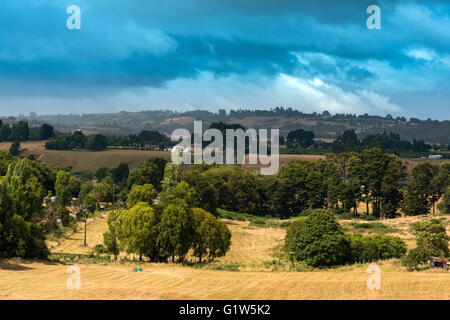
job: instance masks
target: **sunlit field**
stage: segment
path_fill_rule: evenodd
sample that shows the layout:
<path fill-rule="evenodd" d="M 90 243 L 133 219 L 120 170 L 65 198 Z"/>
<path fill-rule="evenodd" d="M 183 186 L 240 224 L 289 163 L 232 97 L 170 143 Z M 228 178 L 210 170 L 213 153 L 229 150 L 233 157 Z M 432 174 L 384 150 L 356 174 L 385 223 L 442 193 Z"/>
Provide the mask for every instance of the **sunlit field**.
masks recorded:
<path fill-rule="evenodd" d="M 366 272 L 368 264 L 361 264 L 330 269 L 307 271 L 289 270 L 289 262 L 276 263 L 274 257 L 284 237 L 285 229 L 248 226 L 249 222 L 225 220 L 233 234 L 231 248 L 227 255 L 212 264 L 200 266 L 133 262 L 130 256 L 125 263 L 123 255 L 115 262 L 79 263 L 81 274 L 81 290 L 70 290 L 66 287 L 68 262 L 32 262 L 21 260 L 9 260 L 0 262 L 0 299 L 7 299 L 450 299 L 450 278 L 448 272 L 440 270 L 427 270 L 419 272 L 408 272 L 396 259 L 376 262 L 381 269 L 381 290 L 367 290 L 366 281 L 370 275 Z M 106 216 L 99 216 L 89 221 L 87 232 L 87 248 L 83 246 L 84 231 L 81 227 L 77 232 L 58 242 L 48 241 L 54 257 L 71 254 L 79 254 L 84 255 L 90 252 L 95 245 L 102 243 L 102 233 L 107 229 Z M 429 218 L 400 218 L 382 222 L 397 229 L 394 233 L 405 239 L 412 238 L 408 225 L 415 220 Z M 143 272 L 135 272 L 134 267 L 143 267 Z M 349 221 L 342 221 L 344 227 Z"/>

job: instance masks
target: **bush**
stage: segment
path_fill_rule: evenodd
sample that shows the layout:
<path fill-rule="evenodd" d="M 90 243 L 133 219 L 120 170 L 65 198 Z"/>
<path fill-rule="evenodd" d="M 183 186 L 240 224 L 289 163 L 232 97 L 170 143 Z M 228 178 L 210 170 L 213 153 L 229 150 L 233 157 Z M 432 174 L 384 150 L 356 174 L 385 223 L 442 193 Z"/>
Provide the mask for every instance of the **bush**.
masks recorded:
<path fill-rule="evenodd" d="M 446 228 L 444 224 L 438 219 L 432 219 L 430 220 L 421 222 L 417 222 L 412 225 L 414 232 L 416 236 L 417 247 L 422 249 L 426 252 L 431 256 L 448 257 L 450 253 L 448 245 L 449 245 L 449 237 L 446 232 Z"/>
<path fill-rule="evenodd" d="M 382 259 L 397 258 L 401 258 L 406 252 L 406 245 L 404 241 L 398 237 L 381 235 L 369 236 L 364 236 L 357 234 L 350 236 L 351 248 L 351 262 L 370 262 Z"/>
<path fill-rule="evenodd" d="M 280 228 L 288 228 L 291 224 L 291 222 L 289 221 L 283 221 L 285 222 L 281 222 L 279 225 Z"/>
<path fill-rule="evenodd" d="M 260 218 L 256 218 L 251 220 L 251 224 L 257 225 L 262 226 L 260 225 L 265 225 L 266 223 L 266 221 L 264 219 Z"/>
<path fill-rule="evenodd" d="M 19 154 L 20 150 L 20 142 L 16 141 L 17 142 L 13 142 L 9 150 L 10 154 L 14 156 L 17 156 Z"/>
<path fill-rule="evenodd" d="M 305 261 L 308 265 L 316 267 L 326 267 L 343 264 L 348 260 L 350 252 L 350 242 L 332 212 L 325 210 L 314 210 L 306 219 L 304 223 L 300 222 L 294 222 L 288 229 L 289 233 L 286 235 L 285 242 L 286 248 L 293 258 L 299 261 Z"/>
<path fill-rule="evenodd" d="M 394 232 L 396 229 L 393 228 L 380 222 L 367 223 L 363 223 L 353 222 L 348 224 L 355 230 L 361 232 L 384 233 Z"/>
<path fill-rule="evenodd" d="M 416 248 L 411 250 L 410 250 L 407 255 L 404 256 L 402 260 L 402 265 L 406 266 L 409 271 L 419 270 L 423 268 L 424 264 L 428 263 L 429 255 L 425 249 L 421 248 Z"/>
<path fill-rule="evenodd" d="M 289 224 L 286 234 L 285 239 L 285 247 L 286 251 L 291 253 L 295 252 L 295 241 L 298 237 L 298 233 L 302 231 L 302 227 L 305 223 L 307 218 L 305 217 L 300 217 L 295 220 Z"/>
<path fill-rule="evenodd" d="M 109 253 L 108 248 L 105 246 L 101 244 L 98 244 L 94 246 L 93 251 L 96 254 L 105 254 Z"/>

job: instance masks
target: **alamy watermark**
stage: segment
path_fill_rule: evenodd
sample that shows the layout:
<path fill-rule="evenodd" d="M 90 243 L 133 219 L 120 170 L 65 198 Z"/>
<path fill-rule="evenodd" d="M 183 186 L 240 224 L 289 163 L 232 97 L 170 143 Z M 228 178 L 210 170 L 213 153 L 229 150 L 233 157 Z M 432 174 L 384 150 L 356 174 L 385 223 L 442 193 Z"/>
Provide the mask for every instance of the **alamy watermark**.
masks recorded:
<path fill-rule="evenodd" d="M 248 151 L 248 164 L 258 164 L 262 165 L 260 169 L 261 174 L 266 175 L 273 175 L 277 173 L 279 168 L 279 129 L 270 129 L 270 138 L 268 138 L 268 129 L 248 129 L 245 131 L 242 129 L 226 129 L 226 140 L 224 149 L 224 137 L 220 130 L 212 128 L 208 129 L 203 132 L 202 121 L 194 121 L 194 125 L 193 140 L 191 132 L 186 129 L 178 129 L 174 130 L 171 136 L 171 140 L 179 143 L 172 148 L 171 152 L 172 162 L 179 164 L 225 164 L 231 165 L 236 164 L 245 164 L 247 149 Z M 213 141 L 204 148 L 203 147 L 203 141 Z M 248 149 L 245 142 L 248 141 Z"/>
<path fill-rule="evenodd" d="M 66 281 L 66 285 L 67 289 L 72 290 L 77 290 L 81 289 L 81 271 L 79 266 L 77 265 L 70 265 L 67 269 L 66 273 L 70 274 Z"/>
<path fill-rule="evenodd" d="M 366 12 L 367 14 L 371 14 L 367 19 L 366 24 L 367 28 L 371 30 L 376 29 L 378 30 L 381 29 L 381 10 L 379 6 L 375 5 L 371 5 L 367 8 Z"/>
<path fill-rule="evenodd" d="M 381 270 L 378 265 L 372 264 L 367 268 L 366 272 L 370 274 L 371 274 L 368 278 L 366 282 L 367 288 L 370 290 L 380 290 L 381 288 Z"/>
<path fill-rule="evenodd" d="M 66 25 L 69 30 L 77 29 L 81 29 L 81 10 L 79 6 L 75 5 L 71 5 L 67 8 L 66 12 L 71 15 L 67 18 Z"/>

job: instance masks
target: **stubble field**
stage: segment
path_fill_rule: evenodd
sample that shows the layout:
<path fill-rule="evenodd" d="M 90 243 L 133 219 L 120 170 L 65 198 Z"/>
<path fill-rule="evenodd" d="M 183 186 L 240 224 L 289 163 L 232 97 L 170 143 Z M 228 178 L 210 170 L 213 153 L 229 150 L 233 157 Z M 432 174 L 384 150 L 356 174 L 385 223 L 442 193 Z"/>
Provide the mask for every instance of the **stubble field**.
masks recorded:
<path fill-rule="evenodd" d="M 212 265 L 200 267 L 165 264 L 129 262 L 114 262 L 90 264 L 84 263 L 78 264 L 81 272 L 81 290 L 69 290 L 66 285 L 68 264 L 14 260 L 0 262 L 0 299 L 450 299 L 450 274 L 444 271 L 432 270 L 417 272 L 407 272 L 396 259 L 377 263 L 381 270 L 381 290 L 369 290 L 366 283 L 369 276 L 366 264 L 347 266 L 334 269 L 307 271 L 287 271 L 273 263 L 274 259 L 273 254 L 283 241 L 285 230 L 280 228 L 271 228 L 249 227 L 248 222 L 226 220 L 232 233 L 232 246 L 228 254 Z M 102 233 L 107 229 L 106 216 L 98 216 L 88 225 L 87 236 L 88 248 L 83 247 L 83 229 L 58 243 L 52 241 L 52 251 L 55 255 L 72 253 L 87 254 L 95 244 L 102 243 Z M 229 265 L 238 265 L 238 271 L 230 271 Z M 143 267 L 143 272 L 134 272 L 133 267 Z M 405 238 L 409 237 L 406 226 L 402 233 Z M 405 219 L 403 226 L 409 225 L 410 221 Z M 397 224 L 403 223 L 398 219 Z"/>

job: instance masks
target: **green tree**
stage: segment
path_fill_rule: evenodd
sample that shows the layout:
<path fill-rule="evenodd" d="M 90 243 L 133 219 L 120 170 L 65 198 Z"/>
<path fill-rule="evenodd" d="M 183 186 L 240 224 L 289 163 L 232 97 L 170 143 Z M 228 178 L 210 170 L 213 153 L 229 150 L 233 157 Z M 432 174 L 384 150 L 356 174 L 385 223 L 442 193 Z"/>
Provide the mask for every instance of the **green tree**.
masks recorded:
<path fill-rule="evenodd" d="M 54 128 L 50 125 L 46 123 L 45 123 L 41 125 L 39 135 L 42 140 L 46 140 L 52 137 L 54 133 Z"/>
<path fill-rule="evenodd" d="M 5 253 L 7 257 L 40 258 L 46 258 L 49 253 L 48 249 L 45 243 L 45 237 L 41 228 L 25 220 L 24 217 L 15 213 L 18 207 L 10 196 L 7 187 L 2 183 L 0 183 L 0 252 Z"/>
<path fill-rule="evenodd" d="M 11 133 L 11 129 L 9 124 L 8 123 L 4 123 L 0 128 L 0 136 L 1 140 L 6 141 L 10 141 Z"/>
<path fill-rule="evenodd" d="M 159 247 L 158 248 L 159 220 L 153 208 L 146 203 L 139 203 L 128 210 L 123 211 L 121 215 L 118 217 L 117 230 L 117 237 L 120 243 L 120 247 L 126 250 L 127 253 L 134 253 L 139 255 L 139 260 L 142 261 L 142 256 L 147 256 L 153 259 L 158 255 Z"/>
<path fill-rule="evenodd" d="M 432 219 L 427 221 L 417 222 L 413 224 L 413 228 L 416 238 L 417 247 L 422 249 L 430 255 L 432 256 L 445 257 L 449 257 L 449 237 L 446 232 L 446 228 L 442 221 L 438 219 Z"/>
<path fill-rule="evenodd" d="M 133 186 L 128 196 L 128 197 L 127 201 L 129 206 L 132 207 L 138 203 L 141 202 L 148 203 L 146 204 L 152 205 L 158 194 L 153 185 L 149 184 L 144 184 L 146 185 L 133 185 Z"/>
<path fill-rule="evenodd" d="M 171 189 L 178 185 L 179 182 L 181 182 L 183 173 L 183 169 L 181 165 L 178 165 L 174 163 L 167 163 L 164 172 L 164 177 L 161 183 L 163 191 L 167 192 Z"/>
<path fill-rule="evenodd" d="M 439 209 L 441 213 L 448 214 L 450 214 L 450 186 L 448 186 L 444 194 L 443 195 L 441 203 L 438 206 Z"/>
<path fill-rule="evenodd" d="M 29 124 L 25 121 L 21 121 L 12 125 L 10 136 L 9 139 L 15 141 L 25 141 L 29 140 L 30 131 L 28 125 Z"/>
<path fill-rule="evenodd" d="M 193 243 L 194 256 L 198 257 L 201 264 L 202 262 L 202 258 L 206 256 L 211 261 L 218 257 L 225 255 L 231 244 L 231 233 L 225 224 L 217 219 L 210 213 L 200 208 L 193 208 L 192 211 L 195 231 Z"/>
<path fill-rule="evenodd" d="M 213 215 L 217 215 L 217 199 L 218 195 L 213 185 L 211 184 L 203 173 L 192 169 L 184 174 L 183 179 L 194 189 L 195 195 L 192 206 L 195 207 L 201 208 L 213 214 Z"/>
<path fill-rule="evenodd" d="M 13 142 L 9 150 L 9 153 L 13 156 L 17 156 L 20 152 L 20 142 L 18 141 L 14 142 Z"/>
<path fill-rule="evenodd" d="M 168 204 L 164 209 L 161 216 L 159 240 L 161 248 L 161 255 L 164 256 L 171 257 L 173 263 L 175 261 L 175 257 L 178 256 L 179 260 L 183 261 L 185 257 L 192 245 L 194 233 L 192 218 L 192 212 L 184 201 L 179 201 Z"/>
<path fill-rule="evenodd" d="M 308 208 L 308 196 L 307 179 L 309 171 L 310 162 L 303 160 L 295 160 L 281 167 L 278 174 L 279 180 L 279 186 L 277 197 L 282 204 L 283 209 L 281 215 L 286 218 L 300 213 L 304 210 Z"/>
<path fill-rule="evenodd" d="M 117 237 L 118 227 L 119 229 L 118 222 L 118 218 L 120 214 L 120 212 L 118 211 L 114 211 L 109 213 L 107 221 L 108 227 L 108 231 L 103 234 L 104 243 L 106 247 L 108 252 L 114 255 L 114 259 L 117 260 L 117 256 L 119 255 L 120 251 L 119 243 Z"/>
<path fill-rule="evenodd" d="M 127 163 L 122 163 L 116 168 L 112 169 L 111 173 L 113 180 L 114 178 L 115 183 L 119 185 L 126 184 L 126 182 L 129 176 L 129 167 Z"/>
<path fill-rule="evenodd" d="M 405 197 L 405 200 L 402 207 L 402 210 L 406 215 L 411 216 L 426 214 L 429 212 L 430 208 L 429 204 L 428 199 L 424 193 L 422 193 L 420 189 L 416 185 L 410 184 L 412 185 L 408 185 Z"/>
<path fill-rule="evenodd" d="M 161 182 L 163 180 L 164 176 L 165 167 L 168 162 L 164 159 L 163 158 L 155 157 L 156 158 L 151 158 L 147 161 L 154 164 L 155 164 L 158 170 L 156 174 L 156 179 Z M 161 185 L 155 185 L 155 187 L 159 192 L 161 189 Z"/>
<path fill-rule="evenodd" d="M 95 175 L 98 181 L 102 181 L 104 179 L 109 175 L 110 171 L 111 170 L 107 167 L 101 167 L 96 171 Z"/>
<path fill-rule="evenodd" d="M 8 168 L 9 165 L 14 161 L 15 161 L 13 157 L 8 151 L 0 150 L 0 176 L 5 176 L 7 172 Z"/>
<path fill-rule="evenodd" d="M 403 210 L 406 215 L 415 215 L 428 214 L 432 205 L 434 210 L 434 202 L 436 202 L 437 192 L 438 192 L 434 187 L 433 183 L 439 171 L 439 167 L 434 166 L 427 162 L 423 162 L 414 167 L 412 171 L 414 181 L 407 188 L 405 203 L 403 207 Z"/>
<path fill-rule="evenodd" d="M 83 206 L 87 211 L 88 212 L 92 214 L 93 213 L 97 210 L 98 210 L 98 204 L 97 200 L 94 195 L 95 194 L 90 193 L 86 195 L 83 200 Z"/>
<path fill-rule="evenodd" d="M 287 140 L 287 144 L 288 148 L 295 147 L 301 147 L 305 148 L 309 147 L 314 143 L 314 139 L 315 135 L 312 131 L 306 131 L 302 129 L 296 129 L 298 130 L 291 131 L 288 133 Z"/>
<path fill-rule="evenodd" d="M 159 179 L 158 172 L 158 167 L 153 163 L 146 161 L 139 164 L 137 168 L 131 171 L 128 178 L 128 186 L 131 190 L 132 185 L 137 185 L 152 184 L 158 191 L 158 186 L 162 183 Z"/>
<path fill-rule="evenodd" d="M 386 153 L 383 153 L 381 149 L 376 148 L 372 149 L 364 150 L 362 157 L 365 177 L 363 181 L 366 194 L 370 194 L 372 201 L 373 215 L 378 218 L 383 217 L 388 218 L 396 215 L 396 208 L 401 207 L 402 195 L 398 192 L 400 181 L 405 175 L 405 167 L 397 157 Z"/>
<path fill-rule="evenodd" d="M 41 212 L 43 200 L 46 194 L 46 190 L 40 182 L 30 161 L 25 159 L 22 159 L 14 163 L 10 164 L 4 182 L 10 197 L 13 201 L 14 213 L 23 217 L 27 221 Z"/>
<path fill-rule="evenodd" d="M 78 196 L 80 189 L 80 183 L 68 172 L 60 170 L 57 175 L 56 179 L 55 188 L 55 194 L 59 203 L 62 205 L 68 205 L 72 200 L 72 198 Z"/>
<path fill-rule="evenodd" d="M 387 164 L 381 185 L 381 216 L 385 218 L 393 218 L 397 216 L 397 212 L 401 207 L 403 199 L 403 193 L 399 189 L 399 183 L 401 179 L 405 176 L 405 167 L 401 160 L 394 156 L 385 154 Z"/>
<path fill-rule="evenodd" d="M 256 191 L 256 179 L 251 173 L 240 168 L 235 168 L 231 173 L 228 178 L 227 185 L 228 193 L 231 197 L 227 201 L 227 206 L 230 210 L 243 213 L 257 214 L 259 207 L 259 199 L 258 194 Z"/>
<path fill-rule="evenodd" d="M 98 201 L 103 202 L 112 202 L 116 200 L 117 200 L 119 188 L 118 186 L 114 184 L 112 177 L 108 176 L 99 183 L 94 186 L 93 193 Z"/>
<path fill-rule="evenodd" d="M 433 215 L 435 212 L 435 205 L 438 200 L 443 196 L 447 189 L 450 184 L 450 163 L 445 163 L 440 166 L 439 171 L 433 178 L 431 182 L 432 186 L 432 193 L 431 198 L 433 209 Z"/>
<path fill-rule="evenodd" d="M 292 255 L 296 260 L 304 261 L 309 265 L 316 267 L 326 267 L 343 264 L 349 259 L 350 251 L 350 241 L 345 235 L 341 227 L 332 213 L 325 210 L 318 209 L 314 211 L 308 217 L 304 223 L 299 225 L 299 229 L 296 233 L 296 238 L 287 241 Z"/>
<path fill-rule="evenodd" d="M 88 194 L 93 192 L 94 186 L 91 182 L 87 181 L 85 181 L 80 184 L 80 190 L 78 195 L 78 199 L 81 201 L 85 200 L 84 199 Z"/>
<path fill-rule="evenodd" d="M 107 148 L 107 142 L 106 137 L 100 134 L 97 134 L 88 136 L 86 141 L 85 148 L 90 151 L 99 151 L 103 150 Z"/>
<path fill-rule="evenodd" d="M 168 204 L 173 202 L 177 202 L 179 200 L 183 200 L 189 207 L 193 207 L 196 201 L 196 196 L 195 189 L 189 185 L 186 181 L 181 181 L 174 187 L 162 193 L 161 199 L 164 204 Z"/>

